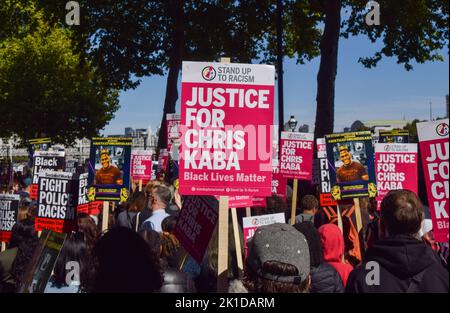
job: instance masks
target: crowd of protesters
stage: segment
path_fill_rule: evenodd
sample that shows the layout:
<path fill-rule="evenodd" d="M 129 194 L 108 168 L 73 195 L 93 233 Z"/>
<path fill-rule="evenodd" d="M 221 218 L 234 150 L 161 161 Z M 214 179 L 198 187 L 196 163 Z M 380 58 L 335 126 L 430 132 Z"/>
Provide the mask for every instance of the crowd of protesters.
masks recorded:
<path fill-rule="evenodd" d="M 354 206 L 342 204 L 342 229 L 338 227 L 336 216 L 320 206 L 315 194 L 305 195 L 300 199 L 294 225 L 277 223 L 258 228 L 248 243 L 248 254 L 245 258 L 243 272 L 238 267 L 234 237 L 231 227 L 229 233 L 228 270 L 229 292 L 260 293 L 292 293 L 445 292 L 449 292 L 448 243 L 435 243 L 430 220 L 424 218 L 424 208 L 417 195 L 407 190 L 397 190 L 385 196 L 378 212 L 374 201 L 362 198 L 360 202 L 363 225 L 359 231 L 355 231 Z M 162 181 L 151 181 L 140 191 L 136 187 L 127 201 L 110 212 L 108 231 L 101 232 L 101 216 L 92 216 L 85 213 L 78 214 L 78 230 L 67 237 L 56 263 L 51 277 L 45 289 L 45 293 L 112 292 L 212 293 L 217 291 L 218 243 L 217 229 L 212 236 L 203 260 L 200 264 L 190 257 L 173 233 L 183 200 L 174 187 Z M 16 292 L 20 287 L 25 270 L 39 241 L 38 234 L 34 227 L 36 203 L 30 200 L 28 190 L 31 180 L 18 174 L 10 191 L 21 195 L 18 219 L 12 230 L 12 237 L 5 251 L 0 253 L 0 292 Z M 252 208 L 252 214 L 284 213 L 290 218 L 290 197 L 289 192 L 286 199 L 275 196 L 267 198 L 267 208 Z M 79 275 L 67 283 L 67 262 L 76 262 L 79 266 Z M 244 244 L 244 238 L 240 227 L 240 242 Z"/>

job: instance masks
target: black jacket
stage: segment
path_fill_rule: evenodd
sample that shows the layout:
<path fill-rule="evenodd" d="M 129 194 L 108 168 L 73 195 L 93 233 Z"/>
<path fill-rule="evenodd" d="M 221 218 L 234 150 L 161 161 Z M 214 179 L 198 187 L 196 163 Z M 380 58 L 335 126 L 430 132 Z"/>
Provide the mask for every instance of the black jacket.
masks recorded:
<path fill-rule="evenodd" d="M 162 293 L 196 293 L 195 285 L 192 279 L 185 273 L 173 268 L 169 268 L 164 270 L 164 281 L 160 291 Z"/>
<path fill-rule="evenodd" d="M 332 266 L 325 262 L 323 262 L 317 267 L 312 269 L 310 274 L 311 276 L 311 284 L 310 293 L 343 293 L 345 290 L 342 281 L 338 272 Z"/>
<path fill-rule="evenodd" d="M 448 293 L 449 289 L 449 275 L 448 270 L 437 259 L 431 248 L 421 241 L 411 237 L 401 236 L 395 236 L 375 242 L 367 251 L 365 262 L 353 270 L 349 277 L 346 288 L 346 292 L 353 293 L 403 293 L 407 292 L 412 293 Z M 379 264 L 379 284 L 377 278 L 376 272 L 377 264 Z M 369 263 L 366 270 L 366 264 L 372 261 L 376 262 Z M 369 279 L 366 282 L 366 275 Z"/>

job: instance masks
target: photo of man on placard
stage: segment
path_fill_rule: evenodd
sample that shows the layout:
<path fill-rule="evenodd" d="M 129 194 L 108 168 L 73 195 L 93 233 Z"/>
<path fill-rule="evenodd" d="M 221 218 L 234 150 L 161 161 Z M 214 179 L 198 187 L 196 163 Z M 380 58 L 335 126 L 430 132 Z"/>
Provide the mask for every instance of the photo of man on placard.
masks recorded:
<path fill-rule="evenodd" d="M 338 146 L 339 158 L 342 163 L 342 165 L 338 167 L 336 166 L 337 169 L 336 174 L 336 180 L 338 183 L 364 180 L 365 181 L 369 180 L 369 176 L 366 168 L 358 161 L 354 160 L 351 152 L 347 144 Z M 355 151 L 363 151 L 362 147 L 358 144 L 362 143 L 355 143 Z M 361 153 L 359 158 L 361 161 Z"/>
<path fill-rule="evenodd" d="M 96 163 L 96 171 L 94 179 L 94 185 L 123 185 L 123 176 L 122 171 L 119 169 L 120 163 L 119 157 L 123 157 L 123 151 L 119 150 L 115 151 L 115 160 L 118 164 L 117 166 L 113 164 L 113 160 L 111 156 L 111 150 L 107 149 L 100 148 L 100 152 L 99 159 Z M 100 164 L 100 166 L 97 165 Z"/>

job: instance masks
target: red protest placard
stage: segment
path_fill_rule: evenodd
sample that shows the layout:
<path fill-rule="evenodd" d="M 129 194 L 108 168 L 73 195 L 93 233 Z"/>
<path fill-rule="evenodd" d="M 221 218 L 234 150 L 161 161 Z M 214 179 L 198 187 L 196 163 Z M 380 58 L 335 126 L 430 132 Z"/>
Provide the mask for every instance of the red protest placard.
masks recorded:
<path fill-rule="evenodd" d="M 444 119 L 431 122 L 417 123 L 417 128 L 419 139 L 419 144 L 423 169 L 424 173 L 431 216 L 433 224 L 433 232 L 435 237 L 438 242 L 448 242 L 449 238 L 449 141 L 449 119 Z"/>
<path fill-rule="evenodd" d="M 280 160 L 280 171 L 283 177 L 290 179 L 311 180 L 312 178 L 312 164 L 314 144 L 314 135 L 309 133 L 281 132 L 280 149 L 281 149 Z"/>
<path fill-rule="evenodd" d="M 203 257 L 215 228 L 218 218 L 218 201 L 213 196 L 186 196 L 175 227 L 174 234 L 179 241 L 182 247 L 200 264 L 203 259 Z"/>
<path fill-rule="evenodd" d="M 273 127 L 274 93 L 274 67 L 267 65 L 211 63 L 199 62 L 183 62 L 181 108 L 180 190 L 181 194 L 232 196 L 238 195 L 269 196 L 271 192 L 271 162 Z"/>
<path fill-rule="evenodd" d="M 172 143 L 180 138 L 180 132 L 181 116 L 178 114 L 167 114 L 166 117 L 167 137 L 167 150 L 171 152 Z"/>
<path fill-rule="evenodd" d="M 280 173 L 280 169 L 277 163 L 274 162 L 272 170 L 272 181 L 271 186 L 272 190 L 272 195 L 276 195 L 280 197 L 285 198 L 286 196 L 287 183 L 287 179 L 283 177 L 284 176 Z"/>
<path fill-rule="evenodd" d="M 379 143 L 375 145 L 375 164 L 377 183 L 378 194 L 377 199 L 377 208 L 380 209 L 381 202 L 384 196 L 391 190 L 409 189 L 417 194 L 418 190 L 417 153 L 417 144 L 401 144 Z"/>
<path fill-rule="evenodd" d="M 152 174 L 152 152 L 145 150 L 133 150 L 131 154 L 131 177 L 134 182 L 142 180 L 142 185 L 146 185 L 151 178 Z"/>

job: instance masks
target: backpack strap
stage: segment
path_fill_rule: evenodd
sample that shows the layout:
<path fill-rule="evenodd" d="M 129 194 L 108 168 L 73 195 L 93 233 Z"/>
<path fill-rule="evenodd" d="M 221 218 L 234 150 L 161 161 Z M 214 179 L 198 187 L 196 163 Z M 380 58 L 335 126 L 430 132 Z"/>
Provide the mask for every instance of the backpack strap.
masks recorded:
<path fill-rule="evenodd" d="M 415 293 L 417 288 L 420 284 L 424 275 L 424 274 L 427 269 L 427 268 L 422 271 L 418 273 L 412 277 L 408 287 L 406 291 L 406 293 Z"/>

